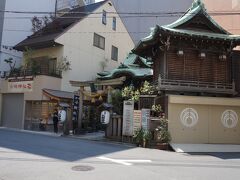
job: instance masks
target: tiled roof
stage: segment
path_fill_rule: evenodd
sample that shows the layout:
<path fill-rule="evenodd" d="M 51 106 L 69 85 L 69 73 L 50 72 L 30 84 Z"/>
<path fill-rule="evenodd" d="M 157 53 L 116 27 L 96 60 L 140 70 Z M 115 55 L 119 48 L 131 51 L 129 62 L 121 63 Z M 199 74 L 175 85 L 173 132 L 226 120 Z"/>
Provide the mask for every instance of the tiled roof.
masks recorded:
<path fill-rule="evenodd" d="M 43 92 L 47 95 L 54 98 L 59 99 L 73 99 L 74 95 L 74 93 L 70 92 L 63 91 L 57 90 L 47 89 L 43 89 Z"/>
<path fill-rule="evenodd" d="M 55 44 L 55 39 L 61 35 L 67 29 L 84 18 L 101 6 L 106 2 L 106 0 L 100 2 L 76 8 L 70 11 L 59 18 L 56 19 L 52 22 L 42 29 L 38 31 L 21 42 L 17 44 L 14 48 L 17 50 L 24 51 L 25 47 L 29 47 L 33 49 L 36 48 L 40 48 L 45 46 L 48 47 L 54 45 L 60 45 L 56 43 Z M 77 12 L 82 12 L 80 13 Z"/>
<path fill-rule="evenodd" d="M 141 57 L 135 54 L 132 53 L 131 52 L 125 60 L 123 64 L 122 64 L 117 68 L 109 72 L 103 71 L 105 72 L 98 73 L 97 79 L 112 79 L 118 77 L 116 76 L 127 74 L 133 76 L 131 77 L 140 78 L 144 78 L 148 77 L 153 76 L 153 71 L 151 67 L 151 63 L 147 61 L 147 59 Z"/>

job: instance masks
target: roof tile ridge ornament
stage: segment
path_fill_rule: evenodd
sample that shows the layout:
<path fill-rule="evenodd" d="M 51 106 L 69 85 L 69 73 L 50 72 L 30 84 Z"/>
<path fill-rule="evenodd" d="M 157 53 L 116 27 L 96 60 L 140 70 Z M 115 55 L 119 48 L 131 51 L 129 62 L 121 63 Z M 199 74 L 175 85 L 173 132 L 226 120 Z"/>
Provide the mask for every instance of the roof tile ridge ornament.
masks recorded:
<path fill-rule="evenodd" d="M 205 5 L 202 1 L 203 0 L 194 0 L 193 4 L 192 2 L 192 7 L 190 9 L 192 10 L 198 7 L 200 7 L 205 10 L 206 10 Z"/>

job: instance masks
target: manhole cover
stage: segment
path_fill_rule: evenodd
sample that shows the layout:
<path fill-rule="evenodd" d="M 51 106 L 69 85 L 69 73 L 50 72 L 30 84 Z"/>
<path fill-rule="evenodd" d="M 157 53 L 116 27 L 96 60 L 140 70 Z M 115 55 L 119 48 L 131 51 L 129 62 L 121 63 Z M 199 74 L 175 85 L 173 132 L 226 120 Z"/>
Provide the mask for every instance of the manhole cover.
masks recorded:
<path fill-rule="evenodd" d="M 94 167 L 90 166 L 86 166 L 81 165 L 77 166 L 72 167 L 72 170 L 77 171 L 90 171 L 94 170 Z"/>

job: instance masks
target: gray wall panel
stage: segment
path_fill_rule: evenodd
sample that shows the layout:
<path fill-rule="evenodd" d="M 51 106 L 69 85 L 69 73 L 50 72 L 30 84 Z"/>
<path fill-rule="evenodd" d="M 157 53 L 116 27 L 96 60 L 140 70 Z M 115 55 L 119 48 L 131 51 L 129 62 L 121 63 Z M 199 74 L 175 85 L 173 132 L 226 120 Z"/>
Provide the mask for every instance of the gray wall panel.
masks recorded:
<path fill-rule="evenodd" d="M 10 128 L 22 129 L 23 121 L 24 95 L 22 94 L 3 94 L 2 99 L 2 126 Z"/>

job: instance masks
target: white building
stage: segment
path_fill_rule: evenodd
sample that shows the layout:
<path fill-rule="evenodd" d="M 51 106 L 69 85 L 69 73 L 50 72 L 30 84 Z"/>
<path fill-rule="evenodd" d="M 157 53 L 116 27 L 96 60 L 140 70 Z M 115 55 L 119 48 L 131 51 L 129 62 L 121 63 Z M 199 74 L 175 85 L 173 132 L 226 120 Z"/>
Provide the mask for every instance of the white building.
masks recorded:
<path fill-rule="evenodd" d="M 39 31 L 35 34 L 27 38 L 14 47 L 19 50 L 24 51 L 26 46 L 33 50 L 31 53 L 31 61 L 38 66 L 37 70 L 32 68 L 22 74 L 14 74 L 13 80 L 9 79 L 3 82 L 2 95 L 2 126 L 17 128 L 28 128 L 29 122 L 35 121 L 39 123 L 39 119 L 46 119 L 51 110 L 53 104 L 51 100 L 55 98 L 60 99 L 70 94 L 65 91 L 72 92 L 79 89 L 71 87 L 69 81 L 87 81 L 96 79 L 96 73 L 106 70 L 111 70 L 119 66 L 129 52 L 135 46 L 130 36 L 111 2 L 107 0 L 102 2 L 96 3 L 83 7 L 76 8 L 62 17 L 56 19 L 46 27 Z M 66 70 L 58 66 L 65 58 L 70 64 L 71 70 Z M 14 108 L 16 113 L 9 113 Z M 90 14 L 86 13 L 77 13 L 80 12 L 91 12 Z M 63 70 L 61 75 L 58 70 Z M 114 12 L 114 16 L 113 14 L 107 12 Z M 16 83 L 16 75 L 18 79 Z M 25 76 L 26 74 L 30 79 Z"/>

